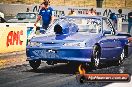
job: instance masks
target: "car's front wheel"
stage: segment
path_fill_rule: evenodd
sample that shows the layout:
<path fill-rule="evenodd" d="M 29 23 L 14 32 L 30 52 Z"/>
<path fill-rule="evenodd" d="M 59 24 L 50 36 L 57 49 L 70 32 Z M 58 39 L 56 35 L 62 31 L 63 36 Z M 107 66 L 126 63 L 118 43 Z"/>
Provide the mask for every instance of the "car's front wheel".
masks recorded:
<path fill-rule="evenodd" d="M 40 66 L 41 62 L 41 60 L 32 60 L 30 61 L 29 62 L 30 66 L 35 70 Z"/>
<path fill-rule="evenodd" d="M 93 54 L 91 60 L 91 65 L 93 69 L 97 69 L 99 67 L 100 63 L 101 52 L 101 48 L 99 46 L 95 45 L 93 49 Z"/>

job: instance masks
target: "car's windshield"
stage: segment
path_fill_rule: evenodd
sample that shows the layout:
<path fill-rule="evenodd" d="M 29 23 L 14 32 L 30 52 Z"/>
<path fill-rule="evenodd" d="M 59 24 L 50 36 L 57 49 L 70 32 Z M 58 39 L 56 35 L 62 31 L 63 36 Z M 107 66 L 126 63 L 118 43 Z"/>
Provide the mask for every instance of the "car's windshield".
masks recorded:
<path fill-rule="evenodd" d="M 101 28 L 101 20 L 96 18 L 67 18 L 67 20 L 69 20 L 71 22 L 76 23 L 74 24 L 78 25 L 79 30 L 77 31 L 80 32 L 84 32 L 97 33 Z"/>
<path fill-rule="evenodd" d="M 77 32 L 83 33 L 87 32 L 85 33 L 99 33 L 101 29 L 101 20 L 96 18 L 83 18 L 79 17 L 77 18 L 67 18 L 57 19 L 57 21 L 56 21 L 51 25 L 53 26 L 49 26 L 48 31 L 47 29 L 46 34 L 53 35 L 55 34 L 54 30 L 54 26 L 57 24 L 59 23 L 57 22 L 62 22 L 63 24 L 63 21 L 71 22 L 71 25 L 73 23 L 77 25 L 79 30 Z"/>
<path fill-rule="evenodd" d="M 18 20 L 19 18 L 28 19 L 36 19 L 36 14 L 34 13 L 18 13 L 17 16 Z"/>

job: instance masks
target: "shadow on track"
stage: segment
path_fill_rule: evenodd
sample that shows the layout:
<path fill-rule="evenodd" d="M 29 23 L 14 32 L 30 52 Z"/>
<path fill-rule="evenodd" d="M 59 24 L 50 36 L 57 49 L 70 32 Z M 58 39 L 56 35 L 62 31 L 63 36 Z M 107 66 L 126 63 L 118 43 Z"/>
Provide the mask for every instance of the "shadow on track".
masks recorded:
<path fill-rule="evenodd" d="M 43 63 L 42 66 L 36 70 L 31 69 L 29 70 L 24 71 L 24 72 L 28 72 L 43 73 L 47 73 L 62 74 L 78 74 L 79 73 L 78 69 L 79 65 L 77 64 L 62 64 L 52 65 L 54 66 L 50 65 L 43 66 Z M 109 70 L 111 67 L 115 68 L 113 67 L 117 68 L 115 74 L 117 72 L 118 73 L 121 68 L 120 67 L 122 67 L 122 63 L 121 66 L 119 64 L 119 66 L 114 64 L 113 62 L 108 62 L 104 64 L 101 64 L 99 68 L 97 70 L 93 70 L 90 66 L 85 67 L 84 65 L 83 68 L 85 69 L 86 73 L 101 73 L 97 71 L 104 70 L 104 71 L 108 70 L 111 71 Z"/>
<path fill-rule="evenodd" d="M 60 65 L 48 66 L 43 67 L 36 69 L 38 70 L 34 70 L 32 69 L 25 72 L 29 72 L 42 73 L 51 73 L 64 74 L 75 74 L 79 71 L 78 70 L 76 66 L 72 66 L 67 64 L 58 64 Z"/>

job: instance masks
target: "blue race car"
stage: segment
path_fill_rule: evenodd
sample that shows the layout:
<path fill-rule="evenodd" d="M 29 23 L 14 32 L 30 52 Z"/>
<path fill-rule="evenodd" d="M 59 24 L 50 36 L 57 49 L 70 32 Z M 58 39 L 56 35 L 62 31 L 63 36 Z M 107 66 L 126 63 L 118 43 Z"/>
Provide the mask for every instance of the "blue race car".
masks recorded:
<path fill-rule="evenodd" d="M 85 63 L 91 65 L 91 67 L 93 67 L 97 68 L 102 62 L 111 61 L 115 61 L 119 64 L 123 63 L 124 58 L 128 56 L 128 38 L 130 35 L 126 33 L 117 32 L 114 28 L 111 22 L 108 18 L 100 16 L 67 16 L 61 18 L 57 21 L 51 26 L 48 29 L 45 34 L 41 35 L 38 35 L 29 40 L 26 50 L 27 60 L 29 61 L 30 65 L 33 69 L 37 69 L 40 65 L 42 60 L 43 61 L 47 61 L 47 65 L 51 65 L 59 63 L 70 63 L 74 62 Z"/>

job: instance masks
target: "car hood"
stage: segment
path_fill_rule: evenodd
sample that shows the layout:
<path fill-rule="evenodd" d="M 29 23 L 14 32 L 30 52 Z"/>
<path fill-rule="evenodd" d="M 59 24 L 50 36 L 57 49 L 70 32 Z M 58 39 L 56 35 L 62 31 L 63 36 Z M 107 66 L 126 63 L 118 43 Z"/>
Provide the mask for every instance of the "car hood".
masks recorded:
<path fill-rule="evenodd" d="M 11 19 L 6 22 L 13 23 L 35 23 L 36 19 L 20 19 L 22 20 L 18 19 Z"/>
<path fill-rule="evenodd" d="M 50 42 L 54 43 L 52 42 L 58 43 L 62 42 L 60 43 L 73 42 L 80 42 L 92 40 L 95 36 L 96 38 L 96 34 L 87 33 L 83 34 L 85 33 L 81 34 L 83 33 L 75 33 L 77 34 L 67 35 L 53 35 L 47 36 L 35 37 L 30 40 L 31 42 L 35 42 L 48 43 L 52 43 Z"/>

